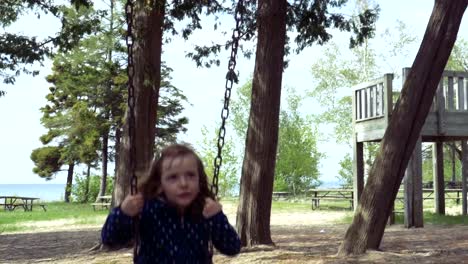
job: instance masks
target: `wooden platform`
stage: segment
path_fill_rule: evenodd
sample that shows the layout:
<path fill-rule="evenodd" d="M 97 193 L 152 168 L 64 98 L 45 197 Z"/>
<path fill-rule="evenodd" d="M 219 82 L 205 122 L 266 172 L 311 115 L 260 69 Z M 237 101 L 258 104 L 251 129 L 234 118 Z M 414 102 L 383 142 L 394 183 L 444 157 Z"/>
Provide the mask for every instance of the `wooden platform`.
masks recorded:
<path fill-rule="evenodd" d="M 422 186 L 422 142 L 433 142 L 434 187 L 431 199 L 434 199 L 435 212 L 439 214 L 445 214 L 445 197 L 443 159 L 443 142 L 461 141 L 461 159 L 463 164 L 468 167 L 468 72 L 444 71 L 432 103 L 431 108 L 425 120 L 406 171 L 404 180 L 405 190 L 404 196 L 405 212 L 405 227 L 423 227 L 423 202 L 426 198 Z M 354 87 L 352 96 L 353 142 L 354 206 L 356 207 L 364 186 L 364 142 L 378 142 L 382 140 L 391 118 L 395 102 L 399 98 L 399 93 L 393 91 L 393 74 L 386 74 L 382 77 Z M 466 215 L 468 211 L 467 193 L 468 189 L 468 170 L 462 170 L 462 192 L 458 193 L 456 198 L 450 197 L 458 202 L 462 201 L 462 214 Z M 403 83 L 410 72 L 410 68 L 404 68 L 402 72 Z"/>
<path fill-rule="evenodd" d="M 463 72 L 445 71 L 439 85 L 433 104 L 422 129 L 421 133 L 422 141 L 427 142 L 444 141 L 463 140 L 468 140 L 468 72 Z M 393 91 L 393 74 L 387 74 L 383 77 L 357 86 L 353 88 L 353 120 L 357 142 L 363 142 L 380 141 L 382 138 L 390 120 L 394 105 L 394 98 L 399 94 Z"/>

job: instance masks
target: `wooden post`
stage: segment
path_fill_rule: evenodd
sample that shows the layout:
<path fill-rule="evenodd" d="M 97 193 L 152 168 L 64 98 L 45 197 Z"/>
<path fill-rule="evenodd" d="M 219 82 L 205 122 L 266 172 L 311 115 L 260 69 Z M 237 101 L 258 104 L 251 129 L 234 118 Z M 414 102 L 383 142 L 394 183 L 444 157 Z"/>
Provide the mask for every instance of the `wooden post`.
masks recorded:
<path fill-rule="evenodd" d="M 443 155 L 443 142 L 438 141 L 433 144 L 433 156 L 434 188 L 434 193 L 435 213 L 445 215 L 445 203 L 444 184 Z"/>
<path fill-rule="evenodd" d="M 361 195 L 363 190 L 364 184 L 364 171 L 363 142 L 357 142 L 356 134 L 354 132 L 353 143 L 353 153 L 354 157 L 353 162 L 353 206 L 354 210 L 356 210 Z"/>
<path fill-rule="evenodd" d="M 363 190 L 364 184 L 364 173 L 363 146 L 363 142 L 358 142 L 357 135 L 355 130 L 356 120 L 360 111 L 361 107 L 361 100 L 356 97 L 361 94 L 357 91 L 353 91 L 352 100 L 352 110 L 353 132 L 353 209 L 356 210 L 361 195 Z"/>
<path fill-rule="evenodd" d="M 462 140 L 464 141 L 461 141 L 462 151 L 462 213 L 463 215 L 467 215 L 468 206 L 467 205 L 467 194 L 468 188 L 467 184 L 468 180 L 468 144 L 466 140 Z"/>
<path fill-rule="evenodd" d="M 443 79 L 443 75 L 440 81 L 439 85 L 436 91 L 436 100 L 435 98 L 436 106 L 436 110 L 435 108 L 437 119 L 437 131 L 439 135 L 444 135 L 446 132 L 446 126 L 444 117 L 445 115 L 445 99 L 444 92 Z"/>
<path fill-rule="evenodd" d="M 385 124 L 388 125 L 392 111 L 393 111 L 393 105 L 392 88 L 392 84 L 394 75 L 392 74 L 385 74 L 384 76 L 384 80 L 383 85 L 384 83 L 384 90 L 383 88 L 384 95 L 383 100 L 384 98 L 383 106 L 384 104 L 384 112 Z"/>
<path fill-rule="evenodd" d="M 422 149 L 421 136 L 417 142 L 412 156 L 410 160 L 407 168 L 405 172 L 404 185 L 404 223 L 406 228 L 415 227 L 423 227 L 423 209 L 422 180 Z"/>

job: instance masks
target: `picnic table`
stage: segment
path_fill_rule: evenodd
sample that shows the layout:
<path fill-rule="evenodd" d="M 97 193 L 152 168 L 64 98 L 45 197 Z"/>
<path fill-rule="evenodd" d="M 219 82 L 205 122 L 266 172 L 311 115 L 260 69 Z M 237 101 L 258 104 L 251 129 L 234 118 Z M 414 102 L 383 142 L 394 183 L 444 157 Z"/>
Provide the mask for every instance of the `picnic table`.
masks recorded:
<path fill-rule="evenodd" d="M 33 197 L 11 196 L 0 196 L 0 206 L 3 206 L 4 210 L 7 211 L 13 211 L 18 207 L 20 207 L 24 209 L 24 211 L 32 211 L 33 207 L 34 201 L 39 199 L 40 198 Z M 44 209 L 42 210 L 46 211 L 45 205 L 43 204 L 38 204 Z"/>
<path fill-rule="evenodd" d="M 456 188 L 446 188 L 448 189 L 444 189 L 445 199 L 448 200 L 455 200 L 457 205 L 461 203 L 460 202 L 462 198 L 462 189 Z M 434 189 L 430 188 L 424 188 L 422 189 L 423 195 L 423 200 L 434 199 Z M 403 190 L 400 190 L 396 200 L 403 202 L 404 200 Z M 456 198 L 455 196 L 456 193 Z"/>
<path fill-rule="evenodd" d="M 349 201 L 350 203 L 350 207 L 352 210 L 353 206 L 353 189 L 341 189 L 336 188 L 332 189 L 312 189 L 308 191 L 310 192 L 312 196 L 311 200 L 312 204 L 312 210 L 314 210 L 320 207 L 320 201 L 322 200 L 335 201 Z"/>
<path fill-rule="evenodd" d="M 287 198 L 292 195 L 291 194 L 290 192 L 284 192 L 280 191 L 276 192 L 273 192 L 272 195 L 273 200 L 277 200 L 281 198 L 287 199 Z"/>
<path fill-rule="evenodd" d="M 112 195 L 105 195 L 103 196 L 98 196 L 96 200 L 96 202 L 91 204 L 93 206 L 93 210 L 96 210 L 96 208 L 107 209 L 109 209 L 111 205 Z"/>

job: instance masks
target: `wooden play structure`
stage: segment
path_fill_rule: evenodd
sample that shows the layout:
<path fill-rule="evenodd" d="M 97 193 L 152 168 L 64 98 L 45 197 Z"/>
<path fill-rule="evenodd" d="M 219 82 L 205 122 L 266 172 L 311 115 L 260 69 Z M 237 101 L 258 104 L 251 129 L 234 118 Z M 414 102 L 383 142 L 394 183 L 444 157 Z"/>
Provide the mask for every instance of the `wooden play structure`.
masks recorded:
<path fill-rule="evenodd" d="M 422 153 L 421 148 L 422 142 L 433 142 L 434 184 L 434 200 L 436 213 L 445 214 L 445 199 L 443 165 L 443 142 L 462 141 L 462 214 L 467 215 L 468 144 L 468 72 L 444 71 L 443 76 L 439 84 L 433 104 L 423 127 L 418 141 L 405 173 L 404 184 L 404 211 L 405 227 L 423 227 L 423 194 L 422 171 Z M 354 184 L 354 207 L 355 209 L 364 186 L 364 142 L 379 142 L 383 137 L 390 120 L 394 105 L 393 100 L 395 94 L 392 90 L 393 74 L 385 74 L 383 77 L 354 87 L 352 96 L 353 118 L 353 148 L 354 160 L 353 164 Z M 402 78 L 403 84 L 410 69 L 405 67 L 402 72 Z"/>

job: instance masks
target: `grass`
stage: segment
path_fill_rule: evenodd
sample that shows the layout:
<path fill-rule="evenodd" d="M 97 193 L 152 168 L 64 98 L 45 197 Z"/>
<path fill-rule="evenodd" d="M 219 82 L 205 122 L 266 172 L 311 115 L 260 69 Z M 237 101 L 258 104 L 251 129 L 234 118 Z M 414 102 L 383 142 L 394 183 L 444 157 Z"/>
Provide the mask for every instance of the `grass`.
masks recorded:
<path fill-rule="evenodd" d="M 44 203 L 47 205 L 47 210 L 45 213 L 40 206 L 35 206 L 32 211 L 26 212 L 19 208 L 13 211 L 8 211 L 0 210 L 0 232 L 27 231 L 37 229 L 32 223 L 45 222 L 59 220 L 63 220 L 71 225 L 79 224 L 81 225 L 102 224 L 108 212 L 108 210 L 94 211 L 90 204 L 55 202 Z"/>
<path fill-rule="evenodd" d="M 109 210 L 102 210 L 94 211 L 90 204 L 55 202 L 47 202 L 47 211 L 45 212 L 38 206 L 31 212 L 25 212 L 19 208 L 14 211 L 8 211 L 0 210 L 0 233 L 22 231 L 24 232 L 37 230 L 37 226 L 52 221 L 61 221 L 60 226 L 67 225 L 94 225 L 98 226 L 103 224 Z M 424 202 L 424 223 L 444 226 L 459 225 L 468 225 L 468 218 L 460 215 L 437 215 L 432 212 L 434 207 L 432 199 Z M 305 198 L 297 198 L 299 199 L 279 200 L 274 200 L 272 204 L 272 213 L 289 213 L 293 212 L 298 213 L 302 213 L 310 212 L 311 208 L 311 201 Z M 345 224 L 351 224 L 353 217 L 353 212 L 349 207 L 349 202 L 345 201 L 321 201 L 320 208 L 315 210 L 323 213 L 341 211 L 345 211 L 349 212 L 341 219 L 336 223 Z M 223 198 L 221 202 L 225 204 L 237 205 L 237 198 Z M 456 211 L 461 211 L 460 205 L 456 205 L 454 201 L 449 201 L 446 206 L 448 208 L 458 206 Z M 403 224 L 403 214 L 396 214 L 396 224 Z M 397 203 L 395 207 L 398 210 L 402 210 L 402 203 Z"/>

